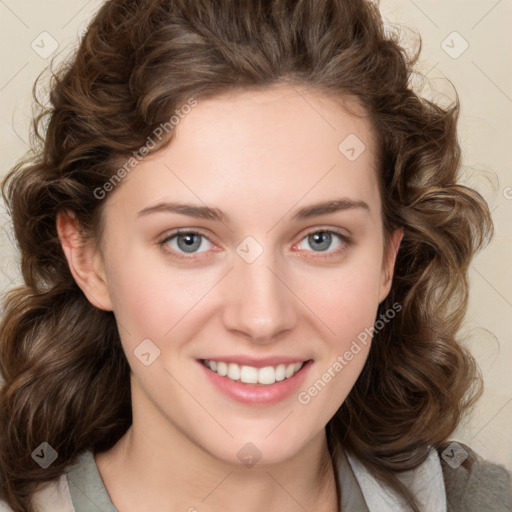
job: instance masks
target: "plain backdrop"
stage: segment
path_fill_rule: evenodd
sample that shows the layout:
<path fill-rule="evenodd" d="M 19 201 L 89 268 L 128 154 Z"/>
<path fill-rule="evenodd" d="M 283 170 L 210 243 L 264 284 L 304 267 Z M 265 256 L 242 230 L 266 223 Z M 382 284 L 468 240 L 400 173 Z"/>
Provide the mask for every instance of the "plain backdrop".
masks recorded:
<path fill-rule="evenodd" d="M 494 241 L 474 259 L 470 273 L 471 287 L 470 305 L 463 332 L 469 336 L 468 344 L 479 362 L 485 381 L 485 392 L 468 421 L 460 425 L 452 438 L 468 444 L 485 457 L 512 468 L 512 273 L 510 269 L 512 241 L 512 73 L 511 69 L 512 57 L 512 0 L 381 0 L 381 11 L 388 23 L 404 25 L 403 36 L 410 46 L 416 45 L 415 32 L 421 34 L 423 45 L 422 58 L 416 69 L 428 78 L 428 82 L 414 82 L 424 96 L 448 104 L 454 96 L 453 87 L 457 90 L 461 103 L 459 135 L 463 150 L 464 179 L 480 191 L 490 203 L 496 230 Z M 92 15 L 103 2 L 99 0 L 0 0 L 0 142 L 0 176 L 4 175 L 26 151 L 31 113 L 31 90 L 34 80 L 55 55 L 66 57 L 75 46 Z M 0 294 L 21 281 L 10 227 L 3 203 L 0 207 Z"/>

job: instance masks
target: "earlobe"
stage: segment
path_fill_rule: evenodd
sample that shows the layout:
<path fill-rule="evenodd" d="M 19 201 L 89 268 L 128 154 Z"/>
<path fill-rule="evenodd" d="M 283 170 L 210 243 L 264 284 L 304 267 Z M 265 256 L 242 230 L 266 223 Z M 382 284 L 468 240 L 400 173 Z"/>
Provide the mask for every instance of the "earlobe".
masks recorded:
<path fill-rule="evenodd" d="M 384 257 L 382 272 L 382 280 L 379 298 L 379 304 L 386 298 L 389 293 L 393 279 L 395 264 L 401 241 L 402 241 L 404 233 L 402 228 L 399 228 L 391 233 L 387 253 Z"/>
<path fill-rule="evenodd" d="M 75 215 L 69 211 L 62 211 L 57 214 L 56 225 L 58 235 L 71 272 L 76 282 L 88 299 L 90 303 L 101 310 L 112 311 L 112 305 L 106 282 L 102 257 L 93 239 L 85 239 L 79 228 Z"/>

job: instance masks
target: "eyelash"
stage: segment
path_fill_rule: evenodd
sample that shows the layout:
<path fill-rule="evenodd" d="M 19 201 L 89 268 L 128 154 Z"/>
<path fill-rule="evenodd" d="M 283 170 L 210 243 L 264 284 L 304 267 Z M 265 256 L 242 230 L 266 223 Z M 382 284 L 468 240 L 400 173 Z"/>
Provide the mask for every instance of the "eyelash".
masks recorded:
<path fill-rule="evenodd" d="M 172 239 L 180 235 L 197 235 L 204 238 L 213 245 L 215 245 L 209 238 L 207 235 L 200 231 L 192 229 L 181 229 L 175 231 L 168 235 L 156 244 L 166 253 L 166 254 L 174 258 L 186 260 L 197 259 L 197 255 L 202 253 L 190 253 L 190 256 L 184 256 L 183 253 L 179 253 L 174 250 L 170 250 L 164 247 Z M 331 228 L 319 228 L 311 231 L 305 234 L 295 245 L 301 242 L 309 236 L 319 233 L 326 233 L 337 236 L 340 239 L 342 246 L 334 250 L 326 251 L 319 251 L 317 256 L 309 256 L 315 258 L 329 258 L 341 255 L 351 244 L 350 238 L 338 231 Z M 327 256 L 322 256 L 323 252 L 329 255 Z M 316 251 L 307 251 L 311 253 Z"/>

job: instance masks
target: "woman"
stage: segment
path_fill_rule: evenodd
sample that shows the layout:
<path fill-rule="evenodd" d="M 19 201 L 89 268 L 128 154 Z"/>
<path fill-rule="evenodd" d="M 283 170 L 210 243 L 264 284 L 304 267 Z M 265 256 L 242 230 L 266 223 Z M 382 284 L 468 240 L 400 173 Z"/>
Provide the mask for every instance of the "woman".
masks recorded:
<path fill-rule="evenodd" d="M 479 378 L 474 360 L 455 340 L 468 303 L 467 270 L 472 257 L 493 233 L 488 207 L 478 193 L 457 183 L 460 150 L 456 135 L 458 105 L 445 109 L 417 96 L 408 85 L 417 56 L 409 57 L 394 36 L 385 34 L 377 7 L 366 1 L 113 0 L 99 10 L 74 57 L 53 79 L 50 106 L 35 122 L 48 121 L 42 145 L 6 177 L 3 189 L 20 247 L 25 285 L 7 295 L 1 332 L 2 411 L 0 461 L 4 507 L 8 510 L 210 511 L 225 510 L 406 511 L 482 510 L 503 510 L 510 506 L 510 481 L 506 470 L 481 460 L 470 448 L 448 440 L 463 414 L 479 396 Z"/>

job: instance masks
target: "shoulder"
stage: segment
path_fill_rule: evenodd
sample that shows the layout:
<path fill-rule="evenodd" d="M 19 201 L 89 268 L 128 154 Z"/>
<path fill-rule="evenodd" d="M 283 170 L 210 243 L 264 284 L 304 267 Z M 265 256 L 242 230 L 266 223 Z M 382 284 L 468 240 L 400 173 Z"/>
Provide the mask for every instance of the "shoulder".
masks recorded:
<path fill-rule="evenodd" d="M 11 508 L 8 506 L 6 502 L 0 499 L 0 512 L 13 512 Z"/>
<path fill-rule="evenodd" d="M 32 500 L 34 507 L 37 512 L 76 512 L 72 502 L 66 473 L 62 475 L 54 480 L 49 481 L 32 495 Z M 13 510 L 4 500 L 0 500 L 0 512 L 13 512 Z"/>
<path fill-rule="evenodd" d="M 484 459 L 469 447 L 461 442 L 452 441 L 444 444 L 437 448 L 440 459 L 446 491 L 448 511 L 479 512 L 483 510 L 487 512 L 512 512 L 512 492 L 511 475 L 505 467 L 493 463 Z"/>

